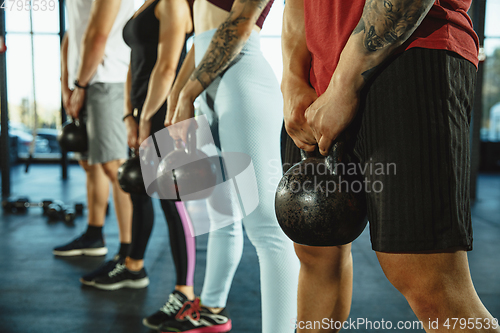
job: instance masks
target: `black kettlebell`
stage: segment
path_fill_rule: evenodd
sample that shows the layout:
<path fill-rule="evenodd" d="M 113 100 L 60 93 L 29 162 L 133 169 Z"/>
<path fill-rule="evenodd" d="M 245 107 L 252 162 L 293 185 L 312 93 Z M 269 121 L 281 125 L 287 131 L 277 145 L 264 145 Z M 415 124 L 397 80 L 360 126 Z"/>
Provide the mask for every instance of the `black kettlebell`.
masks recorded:
<path fill-rule="evenodd" d="M 213 158 L 209 158 L 206 154 L 196 148 L 196 137 L 194 131 L 188 132 L 188 138 L 186 146 L 184 148 L 181 141 L 174 142 L 175 150 L 166 155 L 158 165 L 157 174 L 157 190 L 161 198 L 174 198 L 181 199 L 181 196 L 190 195 L 190 200 L 197 200 L 209 197 L 213 193 L 213 188 L 216 184 L 216 169 Z"/>
<path fill-rule="evenodd" d="M 74 118 L 71 122 L 66 122 L 62 130 L 59 134 L 57 138 L 59 144 L 64 151 L 73 152 L 86 152 L 88 149 L 88 139 L 86 127 L 85 123 Z"/>
<path fill-rule="evenodd" d="M 135 150 L 132 150 L 132 156 L 124 163 L 119 167 L 118 172 L 118 179 L 121 189 L 127 193 L 146 194 L 146 192 L 143 180 L 141 167 L 140 163 L 140 159 L 138 155 L 136 155 Z"/>
<path fill-rule="evenodd" d="M 322 156 L 317 149 L 312 154 L 301 151 L 302 161 L 296 164 L 285 173 L 278 186 L 275 198 L 275 210 L 278 221 L 285 234 L 296 243 L 311 246 L 334 246 L 343 245 L 351 242 L 359 236 L 366 226 L 366 201 L 362 178 L 358 171 L 355 176 L 347 173 L 350 156 L 344 153 L 345 141 L 336 141 L 327 157 Z"/>

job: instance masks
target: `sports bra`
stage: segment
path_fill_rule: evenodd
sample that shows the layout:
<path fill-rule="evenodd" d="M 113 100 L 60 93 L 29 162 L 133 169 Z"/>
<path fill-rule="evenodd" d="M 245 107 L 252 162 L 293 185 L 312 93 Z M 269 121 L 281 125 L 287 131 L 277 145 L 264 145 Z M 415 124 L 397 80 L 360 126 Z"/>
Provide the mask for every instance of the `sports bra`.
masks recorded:
<path fill-rule="evenodd" d="M 207 0 L 207 1 L 224 10 L 229 12 L 231 9 L 234 2 L 234 0 Z M 256 25 L 260 28 L 262 28 L 264 22 L 269 12 L 274 1 L 275 0 L 270 0 L 269 2 L 262 12 L 256 23 Z"/>

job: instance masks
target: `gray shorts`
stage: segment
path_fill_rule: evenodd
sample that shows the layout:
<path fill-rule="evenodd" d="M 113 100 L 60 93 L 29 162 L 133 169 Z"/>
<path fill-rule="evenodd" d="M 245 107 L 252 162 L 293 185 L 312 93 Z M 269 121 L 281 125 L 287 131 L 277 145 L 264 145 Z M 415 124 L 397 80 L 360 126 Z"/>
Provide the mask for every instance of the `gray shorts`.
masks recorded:
<path fill-rule="evenodd" d="M 125 125 L 122 120 L 124 107 L 124 83 L 96 83 L 89 86 L 86 99 L 85 105 L 81 111 L 87 127 L 89 148 L 87 152 L 76 156 L 78 160 L 87 160 L 90 165 L 104 163 L 115 160 L 124 159 L 128 159 L 127 137 Z"/>

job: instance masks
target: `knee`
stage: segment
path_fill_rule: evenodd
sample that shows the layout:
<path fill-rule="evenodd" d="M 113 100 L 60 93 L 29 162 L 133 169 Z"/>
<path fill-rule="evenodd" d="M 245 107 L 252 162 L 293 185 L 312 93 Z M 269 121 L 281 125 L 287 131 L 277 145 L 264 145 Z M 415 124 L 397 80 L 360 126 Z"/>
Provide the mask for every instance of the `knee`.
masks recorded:
<path fill-rule="evenodd" d="M 123 162 L 124 161 L 120 161 L 117 160 L 104 163 L 102 165 L 103 170 L 107 177 L 113 182 L 117 181 L 118 177 L 118 169 Z"/>
<path fill-rule="evenodd" d="M 314 270 L 338 271 L 343 267 L 352 263 L 351 248 L 351 244 L 333 247 L 316 247 L 294 244 L 295 251 L 303 269 Z"/>
<path fill-rule="evenodd" d="M 465 294 L 466 290 L 459 273 L 455 274 L 450 274 L 444 266 L 434 266 L 430 264 L 426 268 L 423 262 L 415 262 L 415 260 L 394 260 L 383 258 L 379 254 L 379 261 L 386 276 L 389 281 L 406 299 L 417 316 L 435 316 L 439 314 L 440 310 L 443 306 L 443 301 L 456 297 L 460 292 L 460 288 Z"/>
<path fill-rule="evenodd" d="M 89 165 L 87 160 L 81 160 L 77 162 L 79 163 L 79 165 L 83 168 L 86 173 L 90 172 L 91 167 L 89 166 L 91 165 Z"/>

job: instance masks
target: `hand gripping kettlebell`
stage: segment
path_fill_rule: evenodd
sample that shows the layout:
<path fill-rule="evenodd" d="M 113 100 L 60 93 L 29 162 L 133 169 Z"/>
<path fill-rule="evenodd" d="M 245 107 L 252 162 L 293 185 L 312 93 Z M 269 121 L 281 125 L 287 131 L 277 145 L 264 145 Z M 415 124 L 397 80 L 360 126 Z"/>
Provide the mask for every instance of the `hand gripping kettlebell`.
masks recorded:
<path fill-rule="evenodd" d="M 348 171 L 348 162 L 352 159 L 344 151 L 346 145 L 344 141 L 336 141 L 327 157 L 320 155 L 317 148 L 315 152 L 309 153 L 301 151 L 302 161 L 296 164 L 285 173 L 278 186 L 275 198 L 275 210 L 278 221 L 285 234 L 296 243 L 311 246 L 335 246 L 350 243 L 359 236 L 366 226 L 366 202 L 362 178 L 359 172 L 352 176 Z"/>
<path fill-rule="evenodd" d="M 176 198 L 180 201 L 182 196 L 189 196 L 190 200 L 204 199 L 210 196 L 216 183 L 216 169 L 213 160 L 204 153 L 196 148 L 196 137 L 194 131 L 188 131 L 187 144 L 184 148 L 182 141 L 175 142 L 175 149 L 162 159 L 158 166 L 157 173 L 157 190 L 161 198 Z"/>

